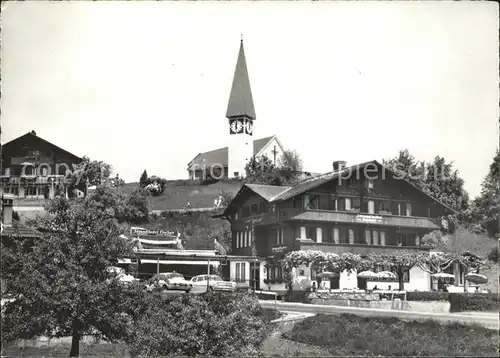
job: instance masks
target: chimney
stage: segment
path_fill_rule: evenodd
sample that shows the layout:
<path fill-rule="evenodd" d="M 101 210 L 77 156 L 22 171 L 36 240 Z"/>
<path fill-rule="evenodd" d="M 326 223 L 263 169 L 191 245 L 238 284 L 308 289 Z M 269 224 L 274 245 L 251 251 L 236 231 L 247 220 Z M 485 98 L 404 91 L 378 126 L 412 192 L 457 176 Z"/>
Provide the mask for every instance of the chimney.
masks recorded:
<path fill-rule="evenodd" d="M 30 132 L 31 134 L 36 136 L 37 133 L 33 130 Z"/>
<path fill-rule="evenodd" d="M 333 170 L 334 172 L 337 171 L 344 169 L 346 166 L 346 161 L 334 161 L 333 164 Z"/>
<path fill-rule="evenodd" d="M 7 226 L 11 226 L 12 225 L 13 207 L 13 199 L 9 198 L 3 198 L 2 203 L 2 221 L 3 225 Z"/>

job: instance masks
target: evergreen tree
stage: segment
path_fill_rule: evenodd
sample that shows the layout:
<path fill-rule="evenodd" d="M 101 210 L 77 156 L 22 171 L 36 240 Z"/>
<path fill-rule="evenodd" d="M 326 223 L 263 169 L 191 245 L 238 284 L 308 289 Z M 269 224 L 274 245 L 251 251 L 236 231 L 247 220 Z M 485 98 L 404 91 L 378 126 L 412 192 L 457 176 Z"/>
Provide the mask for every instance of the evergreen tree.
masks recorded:
<path fill-rule="evenodd" d="M 140 178 L 139 184 L 140 182 L 140 188 L 144 188 L 148 183 L 148 175 L 146 170 L 144 170 Z"/>

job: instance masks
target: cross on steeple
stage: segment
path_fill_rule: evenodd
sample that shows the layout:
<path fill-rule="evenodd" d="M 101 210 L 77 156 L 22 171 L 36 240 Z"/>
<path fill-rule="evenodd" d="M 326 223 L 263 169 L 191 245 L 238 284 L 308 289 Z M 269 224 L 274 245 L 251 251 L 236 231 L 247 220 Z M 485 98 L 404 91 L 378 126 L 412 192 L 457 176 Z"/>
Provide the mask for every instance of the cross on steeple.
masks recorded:
<path fill-rule="evenodd" d="M 277 150 L 275 145 L 274 148 L 272 151 L 274 158 L 274 164 L 276 167 L 276 160 Z"/>

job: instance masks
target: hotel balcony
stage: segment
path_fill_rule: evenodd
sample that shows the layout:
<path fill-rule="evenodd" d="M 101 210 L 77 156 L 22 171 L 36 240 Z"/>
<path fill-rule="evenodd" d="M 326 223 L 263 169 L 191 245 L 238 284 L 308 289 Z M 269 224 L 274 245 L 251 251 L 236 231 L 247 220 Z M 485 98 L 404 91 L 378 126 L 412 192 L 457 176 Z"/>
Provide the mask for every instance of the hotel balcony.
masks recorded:
<path fill-rule="evenodd" d="M 372 245 L 356 243 L 352 244 L 346 243 L 341 243 L 337 244 L 328 242 L 326 243 L 318 243 L 311 240 L 298 240 L 296 242 L 296 246 L 300 246 L 299 250 L 318 250 L 324 252 L 328 252 L 335 253 L 340 255 L 349 252 L 361 255 L 367 255 L 371 253 L 380 254 L 392 252 L 394 250 L 411 252 L 428 251 L 429 248 L 417 246 Z"/>
<path fill-rule="evenodd" d="M 263 213 L 241 219 L 235 222 L 235 226 L 244 226 L 252 223 L 256 226 L 264 226 L 286 221 L 289 222 L 302 222 L 306 221 L 310 222 L 327 223 L 366 224 L 389 227 L 412 228 L 417 228 L 429 230 L 435 230 L 440 228 L 440 221 L 436 218 L 405 216 L 400 216 L 388 214 L 370 214 L 351 211 L 337 211 L 313 209 L 305 211 L 299 208 L 292 208 L 273 212 Z"/>

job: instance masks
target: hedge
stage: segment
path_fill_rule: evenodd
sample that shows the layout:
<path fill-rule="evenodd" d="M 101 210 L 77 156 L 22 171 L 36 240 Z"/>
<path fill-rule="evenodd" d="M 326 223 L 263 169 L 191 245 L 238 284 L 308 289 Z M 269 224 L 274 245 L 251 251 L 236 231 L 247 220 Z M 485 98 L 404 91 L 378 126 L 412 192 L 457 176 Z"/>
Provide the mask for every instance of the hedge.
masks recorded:
<path fill-rule="evenodd" d="M 498 312 L 500 305 L 500 300 L 497 294 L 487 294 L 475 293 L 471 294 L 461 293 L 450 293 L 449 296 L 450 308 L 450 312 L 475 311 L 494 311 Z"/>
<path fill-rule="evenodd" d="M 445 301 L 449 300 L 449 293 L 447 292 L 429 291 L 431 292 L 419 292 L 417 291 L 413 292 L 409 291 L 411 292 L 407 292 L 407 301 Z"/>

